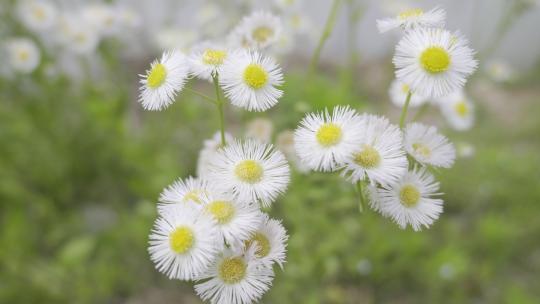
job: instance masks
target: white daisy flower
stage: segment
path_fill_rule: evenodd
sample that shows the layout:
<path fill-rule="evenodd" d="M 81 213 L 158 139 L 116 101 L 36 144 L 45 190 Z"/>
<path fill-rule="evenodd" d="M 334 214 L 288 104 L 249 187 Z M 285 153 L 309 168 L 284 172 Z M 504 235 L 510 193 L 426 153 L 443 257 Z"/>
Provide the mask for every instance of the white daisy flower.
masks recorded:
<path fill-rule="evenodd" d="M 461 131 L 469 130 L 473 126 L 474 122 L 474 105 L 461 89 L 460 91 L 451 94 L 438 99 L 437 102 L 439 105 L 441 112 L 448 122 L 451 127 L 456 130 Z"/>
<path fill-rule="evenodd" d="M 60 43 L 68 50 L 77 54 L 86 55 L 94 53 L 101 39 L 99 34 L 96 29 L 85 22 L 81 17 L 76 14 L 70 14 L 66 13 L 61 19 L 59 23 L 60 25 L 60 29 L 58 38 Z"/>
<path fill-rule="evenodd" d="M 263 56 L 257 52 L 241 51 L 227 58 L 219 76 L 220 83 L 226 96 L 230 99 L 232 104 L 250 111 L 264 111 L 274 106 L 283 93 L 283 92 L 275 87 L 283 84 L 283 75 L 281 69 L 273 59 Z"/>
<path fill-rule="evenodd" d="M 331 114 L 326 110 L 322 113 L 310 113 L 306 115 L 295 132 L 294 141 L 296 152 L 302 162 L 311 169 L 318 171 L 333 171 L 338 169 L 339 165 L 343 164 L 348 156 L 361 143 L 362 121 L 356 111 L 346 106 L 338 106 L 333 109 Z"/>
<path fill-rule="evenodd" d="M 252 234 L 256 231 L 261 224 L 263 219 L 263 215 L 259 209 L 258 204 L 240 200 L 231 194 L 215 191 L 204 197 L 202 205 L 206 213 L 215 221 L 221 241 L 229 245 L 248 240 Z"/>
<path fill-rule="evenodd" d="M 211 81 L 213 76 L 220 73 L 223 65 L 229 52 L 227 48 L 220 46 L 216 44 L 207 42 L 194 46 L 191 55 L 187 58 L 190 66 L 191 74 L 198 78 Z"/>
<path fill-rule="evenodd" d="M 419 8 L 408 9 L 400 13 L 395 18 L 386 18 L 377 20 L 377 27 L 380 33 L 383 33 L 393 29 L 400 28 L 406 31 L 413 29 L 425 27 L 443 28 L 445 24 L 446 12 L 442 9 L 438 7 L 426 12 Z"/>
<path fill-rule="evenodd" d="M 393 104 L 399 107 L 403 107 L 405 103 L 407 96 L 410 91 L 410 87 L 406 84 L 399 81 L 399 80 L 395 79 L 391 84 L 389 90 L 389 95 L 391 100 Z M 418 107 L 426 103 L 428 100 L 427 98 L 419 94 L 412 94 L 409 105 L 410 108 Z"/>
<path fill-rule="evenodd" d="M 120 28 L 121 23 L 118 12 L 112 5 L 104 3 L 93 3 L 84 6 L 81 12 L 82 18 L 87 22 L 85 23 L 89 25 L 95 29 L 96 31 L 105 36 L 110 36 L 118 32 Z"/>
<path fill-rule="evenodd" d="M 210 193 L 212 188 L 206 180 L 192 177 L 191 176 L 183 180 L 179 179 L 164 189 L 160 195 L 159 199 L 158 210 L 161 215 L 164 211 L 164 210 L 173 205 L 180 204 L 188 204 L 196 207 L 200 207 L 204 197 Z"/>
<path fill-rule="evenodd" d="M 40 51 L 36 44 L 31 40 L 27 38 L 9 38 L 5 43 L 5 51 L 6 51 L 9 64 L 12 70 L 21 73 L 28 74 L 34 71 L 38 67 L 40 63 L 41 57 Z"/>
<path fill-rule="evenodd" d="M 456 145 L 457 155 L 460 158 L 470 158 L 474 156 L 476 148 L 471 144 L 466 142 L 460 142 Z"/>
<path fill-rule="evenodd" d="M 292 10 L 296 10 L 302 7 L 303 1 L 304 0 L 274 0 L 274 2 L 277 7 L 285 12 L 291 11 Z"/>
<path fill-rule="evenodd" d="M 229 143 L 217 153 L 210 165 L 209 179 L 215 183 L 216 187 L 220 187 L 225 191 L 229 191 L 238 197 L 240 201 L 254 202 L 259 201 L 265 207 L 269 206 L 280 194 L 284 193 L 288 185 L 290 178 L 290 170 L 284 155 L 279 151 L 274 150 L 272 145 L 260 143 L 252 140 L 242 142 L 234 140 Z"/>
<path fill-rule="evenodd" d="M 384 185 L 390 184 L 398 180 L 407 171 L 408 163 L 403 146 L 403 136 L 401 131 L 397 126 L 390 123 L 386 118 L 379 116 L 364 114 L 362 118 L 360 141 L 348 152 L 345 162 L 344 170 L 342 174 L 354 183 L 368 178 L 372 184 L 378 183 Z"/>
<path fill-rule="evenodd" d="M 58 12 L 56 7 L 51 2 L 44 0 L 25 0 L 23 1 L 19 1 L 17 7 L 17 11 L 21 21 L 26 27 L 33 31 L 38 32 L 43 32 L 51 29 L 56 23 Z"/>
<path fill-rule="evenodd" d="M 269 143 L 271 140 L 273 129 L 273 124 L 271 120 L 264 118 L 256 118 L 251 121 L 247 124 L 246 137 L 253 139 L 258 140 L 265 143 Z"/>
<path fill-rule="evenodd" d="M 274 263 L 277 263 L 282 269 L 286 259 L 286 243 L 288 239 L 288 236 L 285 229 L 280 221 L 270 218 L 265 214 L 262 222 L 260 226 L 254 234 L 249 239 L 244 242 L 244 249 L 248 249 L 253 246 L 256 248 L 255 257 L 261 260 L 266 264 L 270 266 Z"/>
<path fill-rule="evenodd" d="M 199 153 L 197 165 L 197 175 L 200 178 L 208 178 L 209 168 L 212 160 L 215 156 L 218 151 L 222 146 L 221 141 L 221 134 L 218 130 L 213 136 L 213 137 L 204 141 L 203 147 Z M 234 139 L 230 133 L 226 132 L 225 135 L 226 142 L 230 142 L 234 140 Z"/>
<path fill-rule="evenodd" d="M 302 162 L 296 153 L 295 149 L 294 138 L 295 134 L 293 130 L 285 130 L 277 135 L 276 140 L 276 148 L 283 152 L 292 167 L 297 171 L 301 173 L 306 173 L 310 172 L 310 168 Z"/>
<path fill-rule="evenodd" d="M 166 275 L 171 279 L 190 280 L 195 279 L 204 273 L 215 259 L 218 252 L 218 231 L 213 221 L 199 210 L 186 206 L 177 205 L 167 209 L 156 221 L 149 240 L 149 251 L 151 259 L 156 265 L 156 269 Z"/>
<path fill-rule="evenodd" d="M 209 301 L 214 304 L 221 303 L 250 304 L 258 301 L 265 292 L 270 288 L 274 275 L 273 270 L 267 266 L 260 260 L 255 257 L 254 250 L 256 248 L 251 248 L 247 253 L 235 252 L 230 250 L 226 250 L 209 269 L 201 279 L 206 281 L 195 285 L 196 293 L 201 297 L 203 301 Z"/>
<path fill-rule="evenodd" d="M 181 53 L 177 51 L 164 52 L 162 58 L 151 63 L 151 69 L 147 71 L 146 75 L 139 75 L 143 78 L 140 81 L 141 85 L 139 102 L 140 101 L 145 109 L 150 110 L 161 110 L 173 103 L 176 95 L 183 87 L 187 79 L 188 73 L 188 68 L 186 62 L 185 56 Z"/>
<path fill-rule="evenodd" d="M 382 215 L 390 216 L 403 230 L 408 225 L 412 226 L 413 230 L 417 231 L 421 230 L 423 226 L 427 228 L 437 219 L 443 210 L 443 199 L 433 198 L 433 196 L 439 195 L 439 184 L 431 174 L 423 167 L 407 172 L 397 183 L 377 189 L 377 194 Z"/>
<path fill-rule="evenodd" d="M 280 18 L 268 12 L 261 11 L 257 11 L 248 16 L 244 17 L 238 26 L 239 33 L 243 34 L 248 43 L 256 48 L 261 49 L 275 43 L 281 34 L 282 26 Z"/>
<path fill-rule="evenodd" d="M 513 79 L 515 75 L 514 69 L 508 63 L 500 59 L 496 59 L 498 60 L 493 60 L 489 62 L 486 66 L 486 71 L 488 75 L 493 81 L 502 83 L 507 82 Z"/>
<path fill-rule="evenodd" d="M 469 75 L 473 73 L 477 66 L 477 62 L 473 57 L 474 51 L 468 47 L 468 42 L 457 33 L 453 34 L 446 30 L 433 28 L 419 28 L 407 32 L 397 45 L 393 61 L 396 68 L 396 76 L 400 81 L 409 85 L 412 91 L 426 97 L 440 97 L 451 93 L 463 87 Z"/>
<path fill-rule="evenodd" d="M 404 133 L 404 143 L 405 149 L 415 160 L 424 165 L 431 165 L 437 167 L 450 168 L 454 163 L 456 156 L 456 150 L 450 141 L 444 136 L 438 133 L 437 128 L 432 126 L 428 126 L 418 123 L 413 123 L 406 126 Z"/>

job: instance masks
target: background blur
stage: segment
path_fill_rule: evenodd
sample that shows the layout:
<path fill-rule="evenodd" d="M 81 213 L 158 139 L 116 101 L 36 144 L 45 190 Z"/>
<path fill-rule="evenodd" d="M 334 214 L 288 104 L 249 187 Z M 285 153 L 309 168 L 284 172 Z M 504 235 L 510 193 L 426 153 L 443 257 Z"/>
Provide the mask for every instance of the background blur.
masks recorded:
<path fill-rule="evenodd" d="M 36 70 L 27 74 L 9 71 L 9 56 L 0 55 L 0 303 L 200 303 L 189 283 L 169 280 L 154 269 L 147 252 L 147 237 L 156 215 L 156 201 L 161 189 L 179 177 L 195 174 L 198 152 L 217 129 L 217 112 L 199 98 L 182 91 L 174 105 L 162 112 L 145 112 L 137 102 L 138 78 L 163 49 L 175 47 L 187 50 L 197 40 L 223 38 L 242 16 L 262 6 L 287 19 L 298 13 L 305 26 L 276 55 L 286 73 L 285 94 L 278 105 L 266 113 L 249 113 L 227 106 L 227 130 L 239 137 L 246 133 L 246 124 L 256 117 L 273 121 L 273 137 L 285 130 L 294 128 L 306 112 L 348 103 L 358 110 L 387 115 L 396 123 L 400 110 L 391 104 L 386 91 L 393 77 L 391 58 L 399 33 L 377 34 L 375 19 L 394 14 L 410 5 L 430 8 L 439 5 L 447 10 L 447 27 L 467 35 L 480 60 L 480 68 L 465 88 L 476 103 L 476 123 L 472 130 L 462 132 L 452 131 L 436 108 L 429 108 L 420 120 L 438 126 L 460 149 L 457 165 L 439 174 L 445 201 L 445 212 L 431 229 L 417 233 L 402 229 L 370 210 L 359 215 L 353 187 L 336 176 L 295 172 L 288 193 L 274 204 L 270 213 L 283 221 L 290 235 L 288 261 L 283 272 L 277 271 L 273 286 L 263 299 L 263 303 L 540 303 L 540 44 L 540 6 L 535 1 L 468 1 L 342 1 L 334 33 L 325 47 L 318 73 L 306 82 L 308 63 L 331 5 L 330 0 L 306 1 L 300 7 L 279 9 L 269 1 L 50 1 L 56 8 L 61 27 L 30 29 L 18 8 L 20 1 L 6 0 L 0 1 L 0 45 L 13 37 L 28 37 L 39 47 L 41 60 Z M 211 92 L 210 84 L 193 81 L 195 87 Z M 104 6 L 110 10 L 90 10 Z"/>

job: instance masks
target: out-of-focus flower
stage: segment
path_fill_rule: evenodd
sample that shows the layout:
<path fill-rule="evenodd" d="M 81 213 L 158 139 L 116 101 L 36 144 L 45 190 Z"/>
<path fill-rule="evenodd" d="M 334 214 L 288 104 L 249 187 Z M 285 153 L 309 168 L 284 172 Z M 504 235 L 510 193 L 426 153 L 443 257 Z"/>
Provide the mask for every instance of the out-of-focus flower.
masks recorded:
<path fill-rule="evenodd" d="M 27 74 L 32 72 L 38 67 L 40 63 L 41 57 L 40 51 L 36 44 L 30 39 L 26 38 L 10 38 L 4 42 L 5 52 L 6 50 L 9 65 L 12 70 L 19 73 Z"/>
<path fill-rule="evenodd" d="M 277 7 L 285 12 L 292 11 L 290 10 L 295 10 L 299 9 L 302 5 L 304 1 L 302 0 L 274 0 L 274 2 Z"/>
<path fill-rule="evenodd" d="M 264 118 L 256 118 L 251 121 L 247 124 L 246 137 L 258 140 L 265 143 L 269 143 L 271 140 L 273 129 L 273 124 L 271 120 Z"/>
<path fill-rule="evenodd" d="M 437 167 L 450 168 L 454 163 L 456 156 L 456 152 L 454 147 L 445 136 L 439 134 L 436 128 L 417 123 L 413 123 L 406 126 L 404 133 L 404 145 L 406 150 L 415 160 L 424 165 L 431 165 Z"/>
<path fill-rule="evenodd" d="M 161 110 L 167 107 L 174 102 L 175 97 L 178 92 L 182 90 L 187 79 L 188 73 L 188 69 L 185 56 L 181 53 L 177 51 L 164 52 L 160 60 L 156 60 L 151 64 L 151 68 L 145 75 L 141 75 L 140 101 L 144 108 L 148 110 Z"/>
<path fill-rule="evenodd" d="M 439 105 L 441 112 L 448 122 L 451 127 L 456 130 L 461 131 L 469 130 L 473 126 L 474 122 L 474 105 L 466 94 L 461 90 L 447 96 L 442 97 L 437 100 L 437 102 Z"/>
<path fill-rule="evenodd" d="M 59 30 L 58 41 L 65 49 L 76 54 L 85 55 L 93 54 L 100 42 L 100 35 L 94 27 L 90 26 L 75 12 L 67 12 L 61 17 L 59 24 Z"/>
<path fill-rule="evenodd" d="M 303 173 L 308 173 L 311 169 L 303 163 L 297 155 L 295 150 L 294 137 L 294 130 L 284 130 L 277 135 L 276 140 L 276 147 L 285 154 L 289 162 L 298 172 Z"/>
<path fill-rule="evenodd" d="M 407 95 L 410 91 L 410 87 L 406 84 L 396 79 L 391 83 L 389 90 L 389 95 L 391 100 L 393 104 L 399 107 L 403 107 L 406 101 Z M 428 101 L 427 98 L 417 93 L 413 93 L 410 100 L 409 107 L 413 108 L 422 105 Z"/>
<path fill-rule="evenodd" d="M 199 38 L 197 32 L 190 30 L 185 30 L 173 27 L 164 27 L 157 30 L 155 36 L 155 42 L 160 50 L 166 50 L 175 49 L 187 52 L 195 41 Z"/>
<path fill-rule="evenodd" d="M 412 91 L 426 97 L 439 97 L 447 95 L 463 87 L 466 82 L 468 76 L 474 72 L 477 66 L 477 62 L 473 57 L 474 51 L 468 47 L 467 41 L 457 33 L 453 34 L 446 30 L 433 28 L 418 28 L 407 32 L 397 45 L 393 61 L 396 68 L 396 76 L 398 80 L 409 85 Z"/>
<path fill-rule="evenodd" d="M 255 233 L 246 241 L 242 245 L 246 251 L 251 247 L 256 246 L 255 256 L 266 264 L 271 267 L 273 263 L 277 263 L 282 269 L 286 259 L 286 244 L 288 237 L 285 229 L 282 225 L 280 221 L 268 217 L 268 215 L 264 214 L 263 221 Z"/>
<path fill-rule="evenodd" d="M 45 0 L 23 0 L 18 3 L 17 7 L 17 11 L 20 19 L 23 24 L 29 29 L 36 32 L 42 32 L 47 31 L 54 27 L 56 23 L 57 19 L 58 12 L 56 7 L 50 2 Z"/>
<path fill-rule="evenodd" d="M 242 36 L 242 39 L 236 39 L 240 41 L 244 40 L 248 45 L 259 49 L 268 47 L 277 41 L 281 34 L 282 28 L 282 24 L 280 18 L 268 12 L 261 11 L 257 11 L 248 16 L 244 17 L 237 27 L 233 32 L 237 35 Z"/>
<path fill-rule="evenodd" d="M 190 72 L 195 76 L 201 79 L 208 80 L 212 80 L 212 77 L 220 74 L 224 63 L 229 53 L 228 49 L 222 46 L 209 42 L 203 42 L 193 47 L 192 51 L 188 59 L 190 66 Z"/>
<path fill-rule="evenodd" d="M 425 13 L 421 8 L 415 8 L 413 9 L 408 9 L 399 13 L 396 17 L 377 20 L 377 27 L 379 32 L 383 33 L 393 29 L 400 28 L 406 31 L 421 27 L 428 27 L 441 28 L 445 26 L 446 12 L 440 8 L 435 8 Z"/>
<path fill-rule="evenodd" d="M 471 144 L 466 142 L 460 142 L 456 144 L 457 152 L 457 156 L 461 158 L 469 158 L 474 156 L 476 148 Z"/>
<path fill-rule="evenodd" d="M 121 20 L 117 10 L 111 5 L 104 3 L 94 3 L 82 7 L 81 13 L 81 17 L 85 20 L 86 24 L 94 28 L 101 35 L 106 36 L 110 36 L 117 33 L 120 28 L 121 24 Z"/>
<path fill-rule="evenodd" d="M 197 166 L 197 174 L 200 178 L 204 178 L 208 177 L 209 170 L 209 166 L 212 160 L 215 156 L 218 150 L 222 147 L 221 142 L 221 136 L 219 131 L 213 135 L 213 137 L 204 141 L 204 145 L 199 154 Z M 230 142 L 234 139 L 231 134 L 225 133 L 226 142 Z"/>
<path fill-rule="evenodd" d="M 506 82 L 510 81 L 514 78 L 515 74 L 513 68 L 509 64 L 502 60 L 494 60 L 489 62 L 486 67 L 486 71 L 489 77 L 493 80 L 497 82 Z"/>

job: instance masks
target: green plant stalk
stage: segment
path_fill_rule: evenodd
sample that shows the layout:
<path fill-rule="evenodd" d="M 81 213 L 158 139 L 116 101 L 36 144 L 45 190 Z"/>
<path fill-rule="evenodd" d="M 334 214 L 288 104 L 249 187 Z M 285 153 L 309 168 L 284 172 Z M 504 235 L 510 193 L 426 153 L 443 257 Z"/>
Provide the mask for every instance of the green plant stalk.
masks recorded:
<path fill-rule="evenodd" d="M 404 104 L 400 118 L 399 125 L 402 130 L 404 128 L 407 114 L 407 112 L 410 102 L 412 96 L 412 92 L 410 91 L 409 91 L 406 98 L 405 104 Z"/>
<path fill-rule="evenodd" d="M 329 14 L 323 31 L 320 38 L 311 60 L 309 73 L 311 74 L 315 71 L 320 58 L 321 51 L 326 41 L 330 36 L 333 30 L 337 16 L 338 8 L 339 8 L 340 0 L 334 0 Z"/>
<path fill-rule="evenodd" d="M 221 145 L 224 146 L 226 145 L 225 132 L 224 111 L 224 103 L 221 97 L 219 83 L 219 76 L 216 72 L 216 74 L 212 76 L 215 89 L 216 97 L 216 105 L 218 109 L 220 125 L 221 141 Z"/>
<path fill-rule="evenodd" d="M 362 213 L 364 212 L 365 200 L 363 188 L 363 181 L 358 181 L 356 185 L 356 187 L 359 197 L 359 212 Z"/>
<path fill-rule="evenodd" d="M 188 87 L 183 88 L 187 91 L 188 91 L 191 93 L 201 97 L 205 100 L 212 103 L 212 104 L 217 105 L 217 101 L 214 99 L 196 90 L 192 89 Z"/>

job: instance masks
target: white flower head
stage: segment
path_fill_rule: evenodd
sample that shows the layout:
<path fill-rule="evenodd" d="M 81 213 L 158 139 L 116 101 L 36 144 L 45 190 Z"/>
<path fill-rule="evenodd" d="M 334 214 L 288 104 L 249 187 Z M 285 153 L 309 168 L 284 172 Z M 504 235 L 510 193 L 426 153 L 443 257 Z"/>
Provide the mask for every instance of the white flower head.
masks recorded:
<path fill-rule="evenodd" d="M 389 90 L 389 95 L 391 100 L 393 104 L 399 107 L 403 107 L 405 103 L 407 96 L 410 91 L 410 87 L 406 84 L 399 81 L 399 80 L 395 79 L 391 84 Z M 418 107 L 426 103 L 428 99 L 421 95 L 416 93 L 413 93 L 410 100 L 409 107 L 413 108 Z"/>
<path fill-rule="evenodd" d="M 408 163 L 403 146 L 403 136 L 401 131 L 397 126 L 390 123 L 385 117 L 365 114 L 362 117 L 360 140 L 350 151 L 347 155 L 342 175 L 348 178 L 351 182 L 355 183 L 368 178 L 372 184 L 378 183 L 384 185 L 390 184 L 398 180 L 407 171 Z"/>
<path fill-rule="evenodd" d="M 35 43 L 31 40 L 27 38 L 10 38 L 5 43 L 5 48 L 9 64 L 12 70 L 20 73 L 27 74 L 33 72 L 39 65 L 41 58 L 40 50 Z"/>
<path fill-rule="evenodd" d="M 318 171 L 335 171 L 340 165 L 344 163 L 348 155 L 358 146 L 361 141 L 361 132 L 362 120 L 356 111 L 346 106 L 338 106 L 333 109 L 331 114 L 327 109 L 322 113 L 310 113 L 306 115 L 295 132 L 294 143 L 297 155 L 303 163 L 311 169 Z"/>
<path fill-rule="evenodd" d="M 96 49 L 99 44 L 101 38 L 97 30 L 93 26 L 89 25 L 85 19 L 80 16 L 79 12 L 65 12 L 60 20 L 59 25 L 60 26 L 58 38 L 60 44 L 71 52 L 81 55 L 85 55 L 92 54 Z"/>
<path fill-rule="evenodd" d="M 268 12 L 262 11 L 257 11 L 243 18 L 237 28 L 238 30 L 238 34 L 242 35 L 250 46 L 259 49 L 265 48 L 275 43 L 280 36 L 282 31 L 282 24 L 280 18 Z"/>
<path fill-rule="evenodd" d="M 380 200 L 378 202 L 381 214 L 391 217 L 403 230 L 408 225 L 412 226 L 413 230 L 417 231 L 421 230 L 423 226 L 427 228 L 437 219 L 443 210 L 443 200 L 433 197 L 439 195 L 439 184 L 431 174 L 423 167 L 419 167 L 407 172 L 397 183 L 377 189 L 377 194 L 374 198 Z"/>
<path fill-rule="evenodd" d="M 390 18 L 386 18 L 377 20 L 377 27 L 380 33 L 383 33 L 393 29 L 400 28 L 406 31 L 413 29 L 425 27 L 443 28 L 445 24 L 446 14 L 445 10 L 437 7 L 427 12 L 419 8 L 408 9 L 400 13 L 396 17 Z"/>
<path fill-rule="evenodd" d="M 469 98 L 464 92 L 460 90 L 447 96 L 438 99 L 437 102 L 439 105 L 441 112 L 448 122 L 450 126 L 454 129 L 458 131 L 465 131 L 471 129 L 474 124 L 474 105 Z"/>
<path fill-rule="evenodd" d="M 184 205 L 190 205 L 196 208 L 201 207 L 202 202 L 204 197 L 212 191 L 212 187 L 210 186 L 208 181 L 198 178 L 190 177 L 183 180 L 179 179 L 164 189 L 160 195 L 158 209 L 159 213 L 162 214 L 169 207 L 177 204 Z"/>
<path fill-rule="evenodd" d="M 473 58 L 474 51 L 468 47 L 468 42 L 459 34 L 436 28 L 418 28 L 407 32 L 397 45 L 393 61 L 396 68 L 396 76 L 398 80 L 409 85 L 412 91 L 426 97 L 440 97 L 451 93 L 463 87 L 467 79 L 475 70 L 478 62 Z"/>
<path fill-rule="evenodd" d="M 288 236 L 285 229 L 280 221 L 270 218 L 265 213 L 264 219 L 258 229 L 252 234 L 250 238 L 243 243 L 244 250 L 249 250 L 250 247 L 255 246 L 256 250 L 255 253 L 255 257 L 261 260 L 270 267 L 276 262 L 282 269 L 286 259 L 286 243 L 288 239 Z"/>
<path fill-rule="evenodd" d="M 445 136 L 441 135 L 437 130 L 436 127 L 428 126 L 418 123 L 414 123 L 407 125 L 407 126 L 404 132 L 404 145 L 408 154 L 412 156 L 415 160 L 424 165 L 431 165 L 437 167 L 450 168 L 454 163 L 456 156 L 456 151 L 454 147 Z"/>
<path fill-rule="evenodd" d="M 229 51 L 226 47 L 210 42 L 203 42 L 193 47 L 192 51 L 188 59 L 191 72 L 195 77 L 202 79 L 211 81 L 213 76 L 220 74 L 223 65 L 228 55 Z"/>
<path fill-rule="evenodd" d="M 222 303 L 250 304 L 258 301 L 265 292 L 270 288 L 274 275 L 273 270 L 261 261 L 255 257 L 255 248 L 253 247 L 245 253 L 226 249 L 211 266 L 201 279 L 206 281 L 195 285 L 196 293 L 201 297 L 203 301 L 209 301 L 213 304 Z"/>
<path fill-rule="evenodd" d="M 45 0 L 24 0 L 18 2 L 17 10 L 19 15 L 20 19 L 25 26 L 31 30 L 37 32 L 43 32 L 49 30 L 56 25 L 57 18 L 58 12 L 56 7 L 50 2 Z"/>
<path fill-rule="evenodd" d="M 515 72 L 511 65 L 505 61 L 501 59 L 496 59 L 498 60 L 493 60 L 489 62 L 486 66 L 486 71 L 488 75 L 493 81 L 502 83 L 510 81 L 515 77 Z"/>
<path fill-rule="evenodd" d="M 112 5 L 104 3 L 94 3 L 83 6 L 81 13 L 83 19 L 87 22 L 85 23 L 90 26 L 100 34 L 106 36 L 110 36 L 117 33 L 121 25 L 121 21 L 118 9 L 114 8 Z"/>
<path fill-rule="evenodd" d="M 302 7 L 302 5 L 304 1 L 302 0 L 274 0 L 274 2 L 277 7 L 285 12 L 291 11 L 295 11 Z"/>
<path fill-rule="evenodd" d="M 156 269 L 163 273 L 172 279 L 189 280 L 195 279 L 204 273 L 215 259 L 218 252 L 218 236 L 217 229 L 213 221 L 199 210 L 186 205 L 176 205 L 173 207 L 167 208 L 163 214 L 157 219 L 149 238 L 149 251 L 151 259 L 156 265 Z"/>
<path fill-rule="evenodd" d="M 279 98 L 282 96 L 283 92 L 275 87 L 283 84 L 283 75 L 281 69 L 273 59 L 264 56 L 256 52 L 244 51 L 238 51 L 228 57 L 219 76 L 220 83 L 226 96 L 230 99 L 232 104 L 250 111 L 265 111 L 277 104 Z"/>
<path fill-rule="evenodd" d="M 284 193 L 290 180 L 290 171 L 289 166 L 282 152 L 275 150 L 272 145 L 261 143 L 253 140 L 239 141 L 235 140 L 230 142 L 216 154 L 210 165 L 209 180 L 213 181 L 215 185 L 224 191 L 229 191 L 237 197 L 240 201 L 255 202 L 259 201 L 265 207 L 269 206 L 280 194 Z"/>
<path fill-rule="evenodd" d="M 214 191 L 203 197 L 203 201 L 202 205 L 206 214 L 214 220 L 222 243 L 224 242 L 229 245 L 245 241 L 252 235 L 261 224 L 263 219 L 263 215 L 260 210 L 258 204 L 240 200 L 235 196 L 229 193 L 217 191 Z"/>
<path fill-rule="evenodd" d="M 160 60 L 153 61 L 150 68 L 145 75 L 141 75 L 142 79 L 140 80 L 141 86 L 139 100 L 145 109 L 150 110 L 161 110 L 167 107 L 173 103 L 177 92 L 182 90 L 187 79 L 189 70 L 187 66 L 185 56 L 181 53 L 177 51 L 164 52 Z"/>
<path fill-rule="evenodd" d="M 273 129 L 273 124 L 271 120 L 264 118 L 257 118 L 252 120 L 247 124 L 246 135 L 247 138 L 251 138 L 268 144 L 271 140 Z"/>
<path fill-rule="evenodd" d="M 197 165 L 197 175 L 201 178 L 208 178 L 209 168 L 211 162 L 220 148 L 222 147 L 221 138 L 221 134 L 219 130 L 213 136 L 213 137 L 204 141 L 203 147 L 199 153 Z M 234 139 L 230 133 L 225 132 L 225 138 L 226 142 L 230 142 L 234 140 Z"/>

